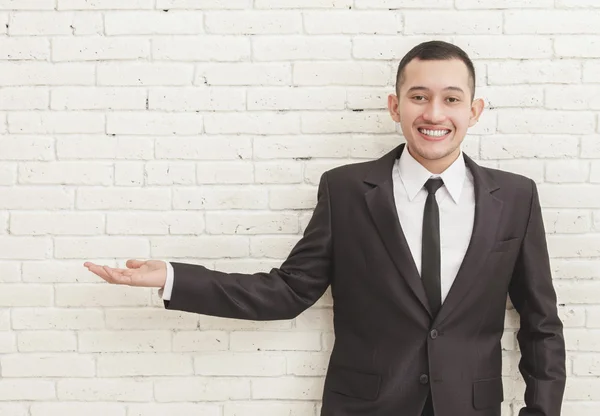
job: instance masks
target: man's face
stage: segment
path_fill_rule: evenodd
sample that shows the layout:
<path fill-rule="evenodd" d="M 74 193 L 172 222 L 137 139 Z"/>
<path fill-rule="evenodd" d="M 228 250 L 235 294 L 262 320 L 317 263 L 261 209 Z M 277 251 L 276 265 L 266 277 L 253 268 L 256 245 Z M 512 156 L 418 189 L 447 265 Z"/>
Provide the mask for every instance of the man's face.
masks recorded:
<path fill-rule="evenodd" d="M 391 94 L 388 98 L 388 106 L 393 119 L 399 122 L 409 150 L 416 159 L 423 164 L 444 160 L 455 160 L 460 151 L 460 145 L 467 133 L 467 129 L 476 123 L 483 108 L 483 100 L 470 101 L 472 92 L 469 83 L 469 74 L 466 65 L 459 59 L 427 61 L 414 59 L 404 68 L 404 80 L 397 95 Z"/>

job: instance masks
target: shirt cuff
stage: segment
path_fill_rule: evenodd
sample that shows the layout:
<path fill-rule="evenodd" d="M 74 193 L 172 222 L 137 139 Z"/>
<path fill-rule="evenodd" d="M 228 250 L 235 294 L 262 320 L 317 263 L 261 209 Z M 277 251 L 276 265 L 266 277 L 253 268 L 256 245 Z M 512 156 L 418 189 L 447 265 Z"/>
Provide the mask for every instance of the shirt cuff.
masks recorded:
<path fill-rule="evenodd" d="M 163 288 L 159 289 L 159 296 L 165 301 L 170 301 L 173 287 L 174 275 L 174 270 L 170 262 L 165 261 L 167 269 L 167 275 L 165 285 Z"/>

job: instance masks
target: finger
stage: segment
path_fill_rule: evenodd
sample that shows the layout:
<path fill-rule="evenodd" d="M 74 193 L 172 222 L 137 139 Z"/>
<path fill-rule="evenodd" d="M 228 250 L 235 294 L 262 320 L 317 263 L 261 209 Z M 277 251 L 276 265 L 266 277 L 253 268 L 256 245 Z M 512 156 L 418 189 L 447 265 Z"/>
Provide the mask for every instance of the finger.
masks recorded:
<path fill-rule="evenodd" d="M 132 259 L 131 259 L 126 262 L 126 266 L 129 268 L 138 268 L 142 266 L 147 262 L 138 260 Z"/>
<path fill-rule="evenodd" d="M 103 279 L 109 281 L 110 277 L 110 275 L 106 272 L 102 266 L 96 265 L 92 263 L 88 263 L 87 267 L 89 271 L 97 275 Z"/>
<path fill-rule="evenodd" d="M 115 284 L 129 284 L 131 281 L 131 279 L 124 276 L 123 271 L 125 270 L 119 269 L 111 268 L 107 266 L 103 266 L 104 271 L 106 272 L 109 277 L 109 282 Z"/>

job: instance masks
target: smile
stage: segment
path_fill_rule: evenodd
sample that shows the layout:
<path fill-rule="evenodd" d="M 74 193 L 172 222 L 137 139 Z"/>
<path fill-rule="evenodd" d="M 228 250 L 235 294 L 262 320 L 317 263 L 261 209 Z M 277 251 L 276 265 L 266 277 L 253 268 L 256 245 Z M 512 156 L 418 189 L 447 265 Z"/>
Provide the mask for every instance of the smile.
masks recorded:
<path fill-rule="evenodd" d="M 444 129 L 440 130 L 435 130 L 420 128 L 418 128 L 419 133 L 426 139 L 431 140 L 431 139 L 438 140 L 444 138 L 449 134 L 451 130 Z"/>

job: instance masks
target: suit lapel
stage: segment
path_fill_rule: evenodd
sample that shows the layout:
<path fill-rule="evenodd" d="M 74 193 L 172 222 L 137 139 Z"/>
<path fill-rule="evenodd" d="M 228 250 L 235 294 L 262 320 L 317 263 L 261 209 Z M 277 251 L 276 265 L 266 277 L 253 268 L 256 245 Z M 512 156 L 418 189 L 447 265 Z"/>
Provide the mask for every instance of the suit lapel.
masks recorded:
<path fill-rule="evenodd" d="M 395 160 L 399 157 L 405 145 L 403 144 L 398 147 L 378 160 L 365 179 L 365 182 L 376 186 L 365 193 L 365 200 L 371 216 L 381 238 L 394 264 L 427 312 L 431 314 L 425 291 L 411 252 L 399 221 L 393 194 L 393 184 L 391 174 Z"/>
<path fill-rule="evenodd" d="M 473 175 L 475 191 L 475 215 L 472 236 L 464 258 L 453 284 L 435 320 L 436 326 L 447 318 L 451 311 L 457 307 L 475 284 L 479 277 L 479 272 L 487 259 L 495 241 L 503 205 L 502 201 L 496 198 L 493 193 L 498 187 L 487 172 L 464 154 L 467 166 Z"/>

